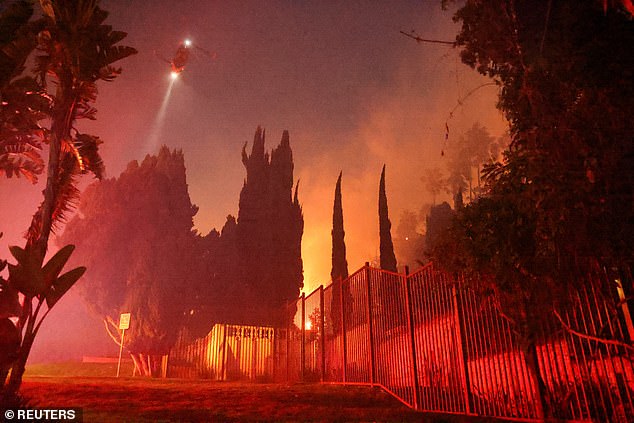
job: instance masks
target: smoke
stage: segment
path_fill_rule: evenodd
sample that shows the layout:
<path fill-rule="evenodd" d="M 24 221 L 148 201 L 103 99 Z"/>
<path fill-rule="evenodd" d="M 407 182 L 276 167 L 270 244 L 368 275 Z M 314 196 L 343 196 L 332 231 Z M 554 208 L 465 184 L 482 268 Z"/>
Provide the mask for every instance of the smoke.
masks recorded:
<path fill-rule="evenodd" d="M 306 292 L 329 282 L 333 199 L 337 175 L 343 170 L 342 193 L 347 259 L 351 273 L 378 255 L 378 189 L 381 167 L 386 164 L 386 188 L 393 235 L 403 209 L 417 211 L 432 200 L 420 180 L 428 168 L 444 167 L 446 159 L 441 156 L 447 122 L 449 127 L 449 144 L 478 121 L 495 137 L 506 131 L 506 124 L 495 108 L 497 88 L 488 85 L 464 100 L 471 89 L 489 81 L 460 63 L 457 51 L 444 46 L 418 44 L 398 33 L 415 29 L 424 37 L 453 40 L 457 31 L 450 14 L 440 11 L 439 2 L 264 2 L 197 2 L 190 0 L 175 10 L 173 2 L 156 0 L 149 9 L 141 2 L 106 0 L 103 7 L 111 13 L 106 23 L 129 34 L 125 43 L 137 48 L 140 53 L 122 62 L 123 74 L 112 84 L 100 84 L 97 121 L 86 124 L 85 130 L 107 141 L 99 148 L 110 176 L 119 175 L 129 161 L 157 151 L 159 143 L 184 150 L 190 197 L 201 208 L 194 221 L 201 234 L 223 226 L 227 214 L 237 215 L 239 196 L 245 174 L 239 155 L 244 142 L 251 139 L 258 124 L 267 128 L 267 150 L 278 144 L 283 130 L 288 128 L 305 220 L 302 248 Z M 42 186 L 0 178 L 0 230 L 6 233 L 0 241 L 0 257 L 8 259 L 7 245 L 24 244 L 21 237 L 40 201 Z M 51 355 L 57 335 L 78 340 L 70 349 L 75 356 L 100 342 L 103 330 L 99 322 L 93 323 L 94 338 L 81 325 L 88 317 L 65 318 L 65 307 L 83 309 L 76 295 L 71 295 L 52 312 L 33 348 Z M 203 60 L 190 62 L 177 89 L 173 81 L 165 88 L 166 67 L 153 52 L 169 56 L 185 33 L 195 35 L 197 43 L 218 54 L 213 64 Z"/>
<path fill-rule="evenodd" d="M 421 178 L 427 168 L 446 168 L 446 159 L 441 154 L 445 141 L 445 122 L 450 128 L 449 143 L 464 133 L 473 123 L 478 122 L 488 127 L 492 135 L 499 136 L 506 130 L 505 120 L 495 108 L 497 89 L 490 87 L 483 88 L 463 102 L 465 92 L 487 81 L 468 68 L 456 62 L 456 52 L 437 57 L 436 66 L 429 68 L 427 63 L 405 58 L 391 85 L 368 96 L 374 99 L 368 107 L 367 113 L 359 119 L 353 132 L 342 135 L 335 147 L 325 150 L 316 158 L 307 159 L 302 154 L 302 140 L 292 139 L 292 145 L 296 153 L 296 171 L 302 182 L 301 200 L 303 204 L 305 219 L 303 254 L 305 277 L 305 291 L 310 292 L 321 284 L 329 284 L 331 243 L 332 211 L 335 184 L 339 171 L 343 171 L 342 188 L 345 236 L 349 269 L 352 273 L 366 262 L 375 260 L 378 255 L 379 241 L 378 210 L 378 190 L 381 167 L 386 163 L 386 188 L 393 235 L 403 210 L 419 211 L 424 205 L 432 202 L 432 195 L 425 191 Z M 437 202 L 451 200 L 448 196 L 436 198 Z M 443 73 L 439 70 L 448 68 L 452 71 Z M 320 136 L 315 133 L 305 137 L 310 138 Z M 449 115 L 454 108 L 454 118 Z"/>

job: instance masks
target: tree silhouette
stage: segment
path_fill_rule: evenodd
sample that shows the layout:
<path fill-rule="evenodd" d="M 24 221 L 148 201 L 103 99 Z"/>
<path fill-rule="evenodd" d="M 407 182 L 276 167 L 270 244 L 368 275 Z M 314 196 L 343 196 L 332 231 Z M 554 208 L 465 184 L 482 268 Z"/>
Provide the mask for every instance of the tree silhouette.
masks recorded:
<path fill-rule="evenodd" d="M 84 263 L 90 268 L 85 281 L 79 288 L 90 309 L 103 319 L 106 328 L 116 342 L 120 339 L 117 322 L 120 313 L 129 312 L 132 316 L 130 329 L 126 333 L 126 346 L 143 374 L 150 375 L 153 369 L 147 363 L 157 362 L 156 357 L 168 353 L 183 322 L 184 316 L 193 309 L 196 282 L 198 261 L 193 225 L 193 218 L 198 208 L 192 205 L 187 190 L 184 157 L 181 151 L 171 151 L 163 145 L 157 156 L 147 156 L 140 165 L 134 160 L 118 178 L 95 183 L 86 189 L 77 215 L 69 222 L 62 237 L 63 242 L 74 242 L 77 246 L 76 261 Z"/>
<path fill-rule="evenodd" d="M 425 174 L 420 178 L 423 183 L 426 191 L 432 195 L 432 205 L 435 205 L 437 196 L 444 192 L 446 193 L 449 192 L 447 185 L 448 185 L 448 180 L 445 178 L 441 169 L 437 167 L 433 168 L 428 168 L 425 170 Z"/>
<path fill-rule="evenodd" d="M 447 151 L 449 175 L 448 182 L 451 187 L 454 194 L 461 190 L 468 189 L 468 195 L 470 202 L 478 195 L 481 187 L 480 176 L 482 165 L 491 161 L 491 158 L 497 156 L 497 144 L 495 139 L 489 135 L 487 128 L 475 122 L 472 127 L 448 146 Z M 474 186 L 473 175 L 475 169 L 476 175 L 477 190 Z"/>
<path fill-rule="evenodd" d="M 443 202 L 441 205 L 434 206 L 430 209 L 426 224 L 427 230 L 425 240 L 425 248 L 428 253 L 434 250 L 445 234 L 446 230 L 451 226 L 452 220 L 454 213 L 450 206 L 447 202 Z"/>
<path fill-rule="evenodd" d="M 342 196 L 341 190 L 342 172 L 339 173 L 335 189 L 333 208 L 333 225 L 331 233 L 332 237 L 332 257 L 331 280 L 334 285 L 331 300 L 331 313 L 333 325 L 333 329 L 337 334 L 341 329 L 341 313 L 342 291 L 345 304 L 349 303 L 351 295 L 348 284 L 343 284 L 343 282 L 348 276 L 348 270 L 346 257 L 345 236 L 343 221 Z"/>
<path fill-rule="evenodd" d="M 11 251 L 18 264 L 9 266 L 9 279 L 6 284 L 24 294 L 17 325 L 21 336 L 21 344 L 5 389 L 7 395 L 12 396 L 20 387 L 26 362 L 41 322 L 51 308 L 78 278 L 79 268 L 69 272 L 74 276 L 58 275 L 73 250 L 72 246 L 64 247 L 53 256 L 57 260 L 43 264 L 50 234 L 65 218 L 68 211 L 74 207 L 80 194 L 76 186 L 78 175 L 92 172 L 98 179 L 103 176 L 104 166 L 98 152 L 98 146 L 102 142 L 98 137 L 79 132 L 75 126 L 77 119 L 95 119 L 96 111 L 93 106 L 97 93 L 97 80 L 111 81 L 122 71 L 111 64 L 136 52 L 133 48 L 116 45 L 127 35 L 103 24 L 108 14 L 98 7 L 96 0 L 81 1 L 58 0 L 42 3 L 43 17 L 30 21 L 34 10 L 25 2 L 18 2 L 2 16 L 3 22 L 10 22 L 1 32 L 2 54 L 0 58 L 0 85 L 9 95 L 2 103 L 4 116 L 8 110 L 28 109 L 25 120 L 3 120 L 0 130 L 5 131 L 15 129 L 19 131 L 0 143 L 0 165 L 7 175 L 18 172 L 33 180 L 39 171 L 39 157 L 31 150 L 38 146 L 39 138 L 48 145 L 48 158 L 44 199 L 28 227 L 26 248 L 12 247 Z M 37 46 L 38 53 L 33 59 L 33 72 L 36 78 L 14 78 L 22 72 L 24 65 Z M 42 117 L 45 112 L 50 120 L 50 128 L 34 131 L 34 126 Z M 45 302 L 48 308 L 38 321 L 38 315 Z M 50 83 L 55 87 L 54 92 L 47 89 Z M 19 160 L 11 156 L 15 151 Z"/>
<path fill-rule="evenodd" d="M 498 105 L 510 122 L 511 143 L 502 160 L 486 167 L 484 197 L 462 209 L 453 227 L 450 243 L 436 256 L 441 260 L 452 261 L 482 275 L 498 295 L 501 308 L 518 333 L 526 353 L 528 368 L 539 383 L 540 393 L 545 394 L 545 381 L 540 377 L 536 339 L 544 319 L 553 316 L 558 308 L 565 307 L 569 291 L 576 289 L 593 269 L 603 269 L 607 280 L 620 280 L 631 290 L 632 240 L 634 233 L 634 210 L 632 206 L 634 179 L 634 145 L 631 141 L 634 128 L 631 111 L 634 107 L 634 82 L 631 76 L 631 47 L 634 43 L 634 35 L 630 2 L 577 2 L 570 0 L 556 2 L 500 1 L 466 1 L 453 18 L 462 25 L 457 41 L 463 62 L 492 78 L 501 87 Z M 602 286 L 608 297 L 613 295 L 613 286 Z"/>
<path fill-rule="evenodd" d="M 340 279 L 346 279 L 348 276 L 348 269 L 346 257 L 345 234 L 343 222 L 343 214 L 341 189 L 342 173 L 340 173 L 336 184 L 333 209 L 333 228 L 331 233 L 332 237 L 332 257 L 331 280 L 336 281 Z"/>
<path fill-rule="evenodd" d="M 269 154 L 265 152 L 265 131 L 258 127 L 255 133 L 250 156 L 246 152 L 246 144 L 242 152 L 242 160 L 247 172 L 247 177 L 240 194 L 236 239 L 240 263 L 240 279 L 238 283 L 241 288 L 245 303 L 240 320 L 247 322 L 277 324 L 289 317 L 279 315 L 283 305 L 296 299 L 303 284 L 303 266 L 301 256 L 301 239 L 303 232 L 303 216 L 298 197 L 298 183 L 293 194 L 293 161 L 288 130 L 284 131 L 279 145 Z"/>
<path fill-rule="evenodd" d="M 388 209 L 387 198 L 385 188 L 385 166 L 384 164 L 381 175 L 379 189 L 379 200 L 378 204 L 379 218 L 380 251 L 380 265 L 381 269 L 397 272 L 397 265 L 391 234 L 391 225 L 388 214 Z"/>
<path fill-rule="evenodd" d="M 51 104 L 43 89 L 32 75 L 24 75 L 25 63 L 37 44 L 36 36 L 43 24 L 42 20 L 32 22 L 33 7 L 28 1 L 12 2 L 0 15 L 0 170 L 9 177 L 22 175 L 33 183 L 37 183 L 37 179 L 44 169 L 44 162 L 40 154 L 45 138 L 45 132 L 39 122 L 48 116 Z"/>

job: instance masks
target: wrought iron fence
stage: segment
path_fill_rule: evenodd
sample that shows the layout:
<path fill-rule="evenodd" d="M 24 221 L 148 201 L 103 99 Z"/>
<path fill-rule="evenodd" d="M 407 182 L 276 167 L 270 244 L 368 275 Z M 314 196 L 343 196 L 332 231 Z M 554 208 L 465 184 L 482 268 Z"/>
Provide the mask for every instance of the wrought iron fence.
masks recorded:
<path fill-rule="evenodd" d="M 528 348 L 516 329 L 500 311 L 494 295 L 482 296 L 473 281 L 452 278 L 429 265 L 410 275 L 397 274 L 372 268 L 367 265 L 346 279 L 318 289 L 291 305 L 296 314 L 291 323 L 279 332 L 288 334 L 285 347 L 278 349 L 278 374 L 292 380 L 379 385 L 407 404 L 421 410 L 541 421 L 545 416 L 575 421 L 622 422 L 634 421 L 634 375 L 631 320 L 624 299 L 598 288 L 606 286 L 605 274 L 590 275 L 571 292 L 569 304 L 562 313 L 544 317 L 532 349 Z"/>
<path fill-rule="evenodd" d="M 452 278 L 429 265 L 412 274 L 397 274 L 372 268 L 367 264 L 349 277 L 301 297 L 288 307 L 289 323 L 282 328 L 217 324 L 208 335 L 191 343 L 179 342 L 169 355 L 167 374 L 171 377 L 204 377 L 219 380 L 317 381 L 329 383 L 368 384 L 382 387 L 406 404 L 419 410 L 511 418 L 528 421 L 541 420 L 545 417 L 575 421 L 634 422 L 634 328 L 620 280 L 598 270 L 571 287 L 566 305 L 560 311 L 540 318 L 538 332 L 529 347 L 509 318 L 500 312 L 499 299 L 492 295 L 483 295 L 478 282 Z"/>

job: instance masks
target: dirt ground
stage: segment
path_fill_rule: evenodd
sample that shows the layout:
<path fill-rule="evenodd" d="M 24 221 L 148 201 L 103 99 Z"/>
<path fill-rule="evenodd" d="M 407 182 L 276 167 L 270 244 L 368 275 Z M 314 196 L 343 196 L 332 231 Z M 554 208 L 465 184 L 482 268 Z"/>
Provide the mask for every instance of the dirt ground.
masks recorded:
<path fill-rule="evenodd" d="M 167 379 L 116 378 L 110 377 L 31 377 L 25 379 L 21 392 L 32 408 L 49 408 L 78 407 L 83 409 L 84 422 L 250 422 L 254 421 L 317 422 L 482 422 L 491 420 L 419 413 L 412 410 L 378 388 L 313 384 L 266 384 Z"/>

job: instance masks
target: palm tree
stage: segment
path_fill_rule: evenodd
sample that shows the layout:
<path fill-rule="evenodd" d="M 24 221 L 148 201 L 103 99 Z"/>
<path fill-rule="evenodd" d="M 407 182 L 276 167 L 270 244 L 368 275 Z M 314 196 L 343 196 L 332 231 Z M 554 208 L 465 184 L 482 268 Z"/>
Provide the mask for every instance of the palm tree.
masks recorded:
<path fill-rule="evenodd" d="M 432 195 L 432 205 L 436 205 L 436 199 L 438 195 L 444 192 L 447 193 L 448 191 L 447 184 L 448 186 L 448 179 L 445 178 L 441 169 L 437 167 L 426 169 L 425 174 L 420 178 L 423 183 L 426 191 Z"/>
<path fill-rule="evenodd" d="M 44 137 L 44 131 L 38 123 L 46 117 L 50 108 L 50 102 L 33 77 L 22 75 L 25 62 L 36 46 L 37 33 L 41 27 L 41 22 L 30 22 L 33 12 L 33 6 L 25 0 L 10 4 L 0 16 L 0 172 L 5 173 L 7 177 L 23 176 L 33 183 L 37 182 L 37 176 L 41 174 L 44 168 L 44 163 L 40 154 Z"/>
<path fill-rule="evenodd" d="M 35 60 L 35 80 L 45 98 L 50 99 L 49 115 L 52 126 L 44 132 L 44 141 L 50 145 L 43 202 L 33 217 L 27 236 L 26 248 L 12 247 L 11 251 L 19 264 L 9 267 L 8 285 L 25 295 L 17 326 L 21 333 L 21 344 L 5 392 L 13 395 L 19 388 L 33 341 L 43 319 L 50 309 L 83 273 L 83 268 L 76 269 L 58 277 L 73 248 L 64 247 L 46 265 L 42 265 L 51 232 L 63 221 L 66 213 L 75 205 L 79 195 L 76 183 L 79 174 L 90 173 L 101 180 L 105 168 L 97 150 L 101 140 L 97 136 L 81 133 L 74 126 L 77 119 L 95 119 L 96 110 L 92 105 L 96 99 L 97 92 L 96 81 L 111 81 L 122 71 L 111 64 L 137 52 L 134 48 L 115 45 L 128 35 L 104 24 L 108 13 L 98 7 L 98 0 L 40 0 L 45 15 L 32 24 L 38 30 L 35 38 L 39 53 Z M 38 321 L 38 314 L 45 302 L 48 309 Z M 47 88 L 53 83 L 56 92 L 48 92 Z M 24 52 L 32 45 L 24 41 Z M 33 34 L 28 32 L 23 36 L 29 39 Z"/>
<path fill-rule="evenodd" d="M 75 183 L 76 175 L 91 172 L 99 179 L 103 177 L 104 166 L 97 149 L 102 140 L 95 136 L 81 133 L 72 125 L 79 119 L 95 119 L 96 110 L 91 104 L 96 100 L 98 80 L 111 81 L 122 71 L 111 64 L 137 52 L 134 48 L 115 45 L 128 34 L 118 31 L 113 31 L 111 27 L 103 24 L 108 14 L 97 6 L 97 0 L 59 0 L 50 2 L 41 0 L 45 14 L 46 29 L 40 32 L 40 49 L 44 54 L 38 56 L 35 68 L 39 82 L 43 87 L 47 87 L 47 76 L 55 79 L 56 87 L 51 114 L 52 120 L 49 141 L 49 156 L 46 187 L 44 193 L 44 200 L 33 218 L 28 234 L 28 246 L 43 254 L 46 249 L 49 237 L 55 223 L 63 220 L 64 214 L 77 198 L 78 192 Z"/>

